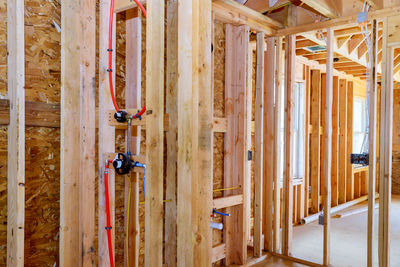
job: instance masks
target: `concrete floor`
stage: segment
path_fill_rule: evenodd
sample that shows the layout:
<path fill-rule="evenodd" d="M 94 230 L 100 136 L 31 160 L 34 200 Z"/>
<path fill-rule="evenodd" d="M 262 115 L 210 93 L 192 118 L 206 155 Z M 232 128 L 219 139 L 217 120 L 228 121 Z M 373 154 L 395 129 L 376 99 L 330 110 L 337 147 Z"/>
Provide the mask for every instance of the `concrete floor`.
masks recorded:
<path fill-rule="evenodd" d="M 331 235 L 331 262 L 333 266 L 344 267 L 362 267 L 367 266 L 367 212 L 357 214 L 342 218 L 332 218 Z M 317 263 L 322 263 L 323 247 L 323 227 L 314 222 L 307 225 L 294 227 L 293 232 L 293 256 L 299 258 Z M 392 195 L 391 218 L 391 257 L 390 266 L 396 267 L 400 267 L 400 195 Z M 378 251 L 377 244 L 378 237 L 377 233 L 378 229 L 378 217 L 379 209 L 375 209 L 376 213 L 375 228 L 375 266 L 378 266 L 378 259 L 377 255 Z M 368 202 L 364 202 L 358 207 L 366 206 Z M 278 265 L 268 265 L 263 266 L 279 266 Z"/>

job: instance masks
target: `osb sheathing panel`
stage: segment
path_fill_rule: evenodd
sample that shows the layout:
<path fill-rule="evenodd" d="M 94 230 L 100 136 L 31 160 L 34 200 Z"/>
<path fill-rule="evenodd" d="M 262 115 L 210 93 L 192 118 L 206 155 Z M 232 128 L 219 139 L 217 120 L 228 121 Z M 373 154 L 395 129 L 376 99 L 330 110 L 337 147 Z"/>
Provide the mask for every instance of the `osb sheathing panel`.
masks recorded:
<path fill-rule="evenodd" d="M 214 28 L 214 105 L 214 117 L 225 117 L 225 40 L 225 25 L 219 21 L 215 21 Z M 214 133 L 213 166 L 213 189 L 220 189 L 224 187 L 224 181 L 223 177 L 224 173 L 224 133 Z M 213 230 L 213 246 L 223 243 L 223 238 L 222 231 L 218 230 Z M 213 197 L 215 198 L 223 196 L 223 191 L 214 192 Z M 221 216 L 217 216 L 214 221 L 217 222 L 222 222 Z"/>

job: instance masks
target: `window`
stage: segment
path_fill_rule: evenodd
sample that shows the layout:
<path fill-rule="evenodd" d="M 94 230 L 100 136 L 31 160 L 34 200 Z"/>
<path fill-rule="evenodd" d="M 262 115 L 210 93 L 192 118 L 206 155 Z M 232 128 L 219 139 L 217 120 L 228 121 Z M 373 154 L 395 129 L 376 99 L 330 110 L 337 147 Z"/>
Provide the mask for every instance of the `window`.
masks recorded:
<path fill-rule="evenodd" d="M 366 99 L 362 98 L 355 97 L 353 105 L 353 153 L 360 153 L 365 152 L 368 145 L 368 137 L 367 120 L 366 103 Z"/>
<path fill-rule="evenodd" d="M 304 146 L 305 132 L 305 116 L 304 87 L 304 83 L 295 83 L 294 94 L 294 124 L 293 157 L 293 172 L 294 178 L 304 178 L 304 162 L 305 156 L 304 152 L 305 148 Z M 284 116 L 281 116 L 280 127 L 280 138 L 279 153 L 280 157 L 279 161 L 280 171 L 281 175 L 283 175 L 284 153 L 284 144 L 285 140 L 284 129 Z M 280 108 L 283 115 L 284 113 L 284 99 L 282 99 Z M 281 176 L 281 181 L 283 178 Z"/>

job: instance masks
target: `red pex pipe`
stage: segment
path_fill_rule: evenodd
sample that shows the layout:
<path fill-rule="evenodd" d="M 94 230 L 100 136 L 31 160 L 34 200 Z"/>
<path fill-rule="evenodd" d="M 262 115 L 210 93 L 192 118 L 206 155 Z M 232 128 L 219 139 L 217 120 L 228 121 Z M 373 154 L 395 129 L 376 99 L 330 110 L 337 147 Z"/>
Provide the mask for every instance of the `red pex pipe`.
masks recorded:
<path fill-rule="evenodd" d="M 110 211 L 109 194 L 109 180 L 108 176 L 109 170 L 109 161 L 107 161 L 106 165 L 105 163 L 104 176 L 105 191 L 106 205 L 107 223 L 106 227 L 108 243 L 109 254 L 110 262 L 110 267 L 114 267 L 114 259 L 113 254 L 111 228 L 112 230 L 111 223 L 111 215 Z"/>
<path fill-rule="evenodd" d="M 118 112 L 119 108 L 116 102 L 114 91 L 112 75 L 112 57 L 113 53 L 112 44 L 113 22 L 114 10 L 114 0 L 111 0 L 110 5 L 109 27 L 109 42 L 107 52 L 108 50 L 108 67 L 107 72 L 108 70 L 110 92 L 115 110 Z M 141 3 L 137 0 L 134 0 L 135 2 L 143 12 L 145 18 L 147 18 L 147 13 L 145 9 Z M 146 106 L 144 106 L 140 112 L 136 115 L 133 117 L 138 118 L 146 111 Z"/>

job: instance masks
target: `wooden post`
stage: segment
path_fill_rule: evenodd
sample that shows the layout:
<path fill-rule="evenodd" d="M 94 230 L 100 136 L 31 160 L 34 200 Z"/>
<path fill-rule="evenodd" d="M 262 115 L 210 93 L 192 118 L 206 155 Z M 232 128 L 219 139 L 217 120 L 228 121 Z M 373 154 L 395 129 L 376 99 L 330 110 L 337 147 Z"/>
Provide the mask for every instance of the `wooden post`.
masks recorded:
<path fill-rule="evenodd" d="M 333 60 L 334 38 L 334 33 L 332 27 L 327 30 L 327 53 L 326 76 L 326 95 L 325 113 L 325 117 L 324 142 L 325 144 L 324 165 L 323 204 L 324 208 L 324 251 L 323 262 L 325 266 L 329 266 L 330 262 L 330 230 L 331 196 L 331 163 L 332 155 L 332 114 L 333 92 Z"/>
<path fill-rule="evenodd" d="M 338 76 L 333 76 L 333 88 L 332 111 L 332 164 L 331 168 L 332 178 L 331 186 L 332 190 L 332 206 L 338 206 L 338 176 L 339 170 L 338 166 L 339 158 L 339 80 Z"/>
<path fill-rule="evenodd" d="M 377 67 L 378 35 L 378 21 L 374 20 L 372 23 L 371 43 L 372 41 L 371 55 L 369 55 L 369 60 L 370 64 L 369 73 L 368 89 L 369 93 L 369 133 L 368 150 L 370 160 L 368 174 L 369 172 L 368 185 L 368 248 L 367 261 L 368 267 L 372 267 L 374 263 L 374 253 L 373 249 L 374 245 L 374 231 L 375 201 L 375 189 L 376 167 L 376 135 L 377 131 L 376 127 L 377 117 Z"/>
<path fill-rule="evenodd" d="M 226 23 L 226 40 L 225 101 L 225 110 L 227 121 L 227 131 L 225 135 L 224 179 L 224 187 L 235 187 L 240 186 L 240 189 L 233 190 L 225 192 L 225 196 L 244 194 L 249 185 L 245 178 L 245 168 L 247 157 L 246 145 L 245 138 L 247 130 L 246 119 L 246 93 L 247 83 L 246 72 L 248 56 L 249 34 L 249 30 L 248 26 L 241 26 L 237 27 Z M 247 220 L 244 216 L 247 196 L 244 196 L 244 204 L 228 208 L 227 211 L 232 216 L 225 218 L 226 265 L 237 264 L 245 264 L 247 251 L 246 233 L 247 225 Z"/>
<path fill-rule="evenodd" d="M 167 158 L 168 162 L 166 166 L 166 199 L 171 200 L 165 203 L 165 262 L 168 266 L 175 267 L 177 264 L 177 226 L 176 222 L 177 214 L 177 201 L 176 197 L 177 187 L 177 158 L 178 148 L 177 144 L 178 132 L 178 127 L 176 117 L 172 116 L 169 116 L 169 129 L 166 133 Z M 178 0 L 171 0 L 167 1 L 166 28 L 166 61 L 166 114 L 177 114 L 177 98 L 178 76 Z"/>
<path fill-rule="evenodd" d="M 350 155 L 353 150 L 353 101 L 354 97 L 353 86 L 353 82 L 349 81 L 347 85 L 347 141 L 346 164 L 347 167 L 346 172 L 346 202 L 350 201 L 354 199 L 354 188 L 353 167 L 350 163 Z"/>
<path fill-rule="evenodd" d="M 253 240 L 254 244 L 254 256 L 259 258 L 262 254 L 262 243 L 263 199 L 263 159 L 264 141 L 263 134 L 264 130 L 263 125 L 264 121 L 264 98 L 267 93 L 266 92 L 264 81 L 264 72 L 265 36 L 264 32 L 259 32 L 257 35 L 257 56 L 256 85 L 255 108 L 255 124 L 254 145 L 255 149 L 254 164 L 254 187 L 255 191 L 254 200 L 254 236 Z M 267 185 L 267 188 L 270 184 L 271 188 L 268 191 L 270 201 L 266 203 L 272 207 L 272 175 L 270 181 Z M 273 111 L 273 96 L 271 93 L 270 98 L 272 100 L 271 111 Z M 274 139 L 267 135 L 268 140 Z M 272 166 L 268 166 L 272 172 L 273 170 Z M 272 131 L 273 129 L 273 124 L 270 124 Z M 273 117 L 273 112 L 271 112 L 271 117 Z M 272 221 L 272 216 L 270 216 L 270 221 Z M 269 227 L 270 231 L 273 228 Z M 270 235 L 268 236 L 271 241 Z M 273 161 L 271 158 L 271 164 Z M 272 209 L 270 214 L 272 215 Z"/>
<path fill-rule="evenodd" d="M 145 267 L 152 267 L 162 266 L 163 236 L 163 189 L 164 165 L 164 61 L 164 1 L 158 0 L 152 0 L 147 2 L 147 15 L 146 38 L 152 42 L 146 42 L 146 105 L 147 109 L 146 114 L 146 165 L 147 169 L 146 178 L 145 224 L 146 225 L 145 236 Z"/>
<path fill-rule="evenodd" d="M 212 172 L 213 134 L 212 128 L 213 110 L 213 102 L 211 66 L 211 1 L 192 0 L 178 2 L 178 21 L 183 22 L 178 24 L 178 104 L 177 108 L 178 124 L 178 158 L 177 173 L 178 177 L 177 220 L 177 266 L 212 266 L 212 234 L 209 217 L 212 212 Z"/>
<path fill-rule="evenodd" d="M 137 17 L 135 10 L 131 9 L 126 11 L 126 75 L 125 94 L 126 108 L 141 108 L 141 85 L 142 63 L 141 59 L 142 39 L 142 28 L 140 17 Z M 130 177 L 125 176 L 125 223 L 129 220 L 128 239 L 128 247 L 125 246 L 124 255 L 129 254 L 129 266 L 139 266 L 139 250 L 140 236 L 139 213 L 139 172 L 131 172 Z M 126 141 L 129 137 L 131 139 L 130 143 L 131 145 L 130 150 L 133 155 L 140 155 L 140 146 L 141 126 L 136 126 L 132 127 L 131 136 L 127 136 L 128 131 L 126 131 Z M 125 266 L 128 266 L 126 255 L 124 259 Z M 128 205 L 130 206 L 129 218 L 127 217 Z M 129 200 L 129 192 L 131 190 L 131 197 Z"/>
<path fill-rule="evenodd" d="M 99 170 L 98 205 L 98 233 L 99 267 L 106 267 L 110 266 L 106 227 L 106 208 L 104 182 L 104 165 L 108 159 L 106 155 L 115 151 L 115 128 L 109 125 L 107 120 L 109 110 L 114 109 L 110 92 L 107 68 L 108 64 L 108 52 L 107 54 L 108 44 L 109 10 L 110 1 L 106 0 L 100 0 L 99 25 L 99 128 L 98 132 L 99 136 L 98 152 L 99 156 L 98 166 Z M 111 225 L 115 227 L 115 174 L 111 167 L 109 170 L 109 192 L 111 216 Z M 115 24 L 116 20 L 114 17 L 113 42 L 113 69 L 115 69 Z M 115 233 L 114 227 L 112 232 L 113 246 L 114 248 Z M 115 70 L 113 73 L 113 79 L 115 82 Z"/>
<path fill-rule="evenodd" d="M 305 163 L 304 192 L 304 217 L 307 217 L 309 214 L 309 201 L 310 171 L 310 126 L 309 128 L 310 122 L 310 110 L 311 104 L 310 93 L 311 89 L 310 78 L 310 67 L 305 65 L 304 74 L 306 83 L 305 86 L 305 144 Z"/>
<path fill-rule="evenodd" d="M 8 128 L 8 157 L 7 208 L 7 266 L 11 267 L 20 267 L 24 266 L 24 246 L 25 212 L 25 87 L 25 52 L 24 23 L 24 0 L 7 0 L 7 32 L 8 72 L 8 91 L 10 102 L 10 122 Z"/>
<path fill-rule="evenodd" d="M 320 180 L 320 130 L 319 132 L 320 124 L 320 111 L 321 89 L 321 74 L 319 70 L 311 70 L 311 121 L 312 131 L 310 145 L 310 175 L 311 197 L 311 213 L 318 213 L 319 211 Z"/>
<path fill-rule="evenodd" d="M 389 229 L 391 193 L 392 156 L 392 138 L 393 116 L 393 59 L 394 49 L 390 45 L 389 36 L 389 28 L 390 19 L 387 17 L 383 19 L 382 72 L 381 103 L 381 120 L 380 137 L 382 141 L 380 147 L 380 163 L 379 186 L 379 241 L 378 245 L 379 251 L 379 265 L 383 267 L 390 266 L 390 260 L 389 256 L 390 250 L 390 229 Z"/>
<path fill-rule="evenodd" d="M 79 206 L 79 176 L 80 172 L 79 168 L 80 154 L 80 135 L 79 131 L 80 123 L 80 76 L 76 72 L 70 70 L 79 70 L 80 64 L 80 53 L 77 52 L 77 48 L 80 44 L 79 36 L 80 26 L 80 20 L 79 16 L 80 0 L 68 1 L 62 1 L 61 34 L 61 137 L 60 154 L 61 158 L 60 169 L 60 249 L 59 253 L 61 266 L 79 266 Z"/>
<path fill-rule="evenodd" d="M 283 141 L 280 134 L 281 126 L 282 111 L 280 107 L 282 102 L 282 88 L 281 84 L 282 68 L 282 55 L 283 57 L 282 48 L 282 37 L 277 37 L 275 44 L 275 75 L 275 96 L 274 119 L 274 186 L 274 216 L 273 220 L 274 224 L 273 229 L 274 233 L 273 240 L 273 251 L 276 253 L 280 252 L 281 246 L 281 200 L 281 174 L 280 164 L 281 156 L 279 147 L 282 141 Z"/>
<path fill-rule="evenodd" d="M 96 81 L 96 4 L 95 0 L 80 1 L 80 51 L 80 106 L 80 154 L 83 159 L 78 162 L 80 163 L 79 186 L 79 231 L 80 261 L 78 266 L 89 266 L 94 264 L 96 254 L 95 251 L 95 173 L 95 133 L 96 129 L 95 120 L 95 113 L 96 107 L 95 103 Z"/>
<path fill-rule="evenodd" d="M 264 185 L 265 185 L 263 197 L 265 201 L 264 206 L 263 232 L 264 234 L 264 250 L 271 252 L 273 247 L 273 228 L 274 196 L 274 160 L 275 152 L 273 148 L 275 140 L 274 137 L 275 130 L 274 125 L 274 102 L 275 80 L 274 78 L 275 74 L 275 55 L 276 57 L 275 46 L 276 38 L 267 38 L 267 50 L 265 53 L 265 61 L 264 74 L 265 78 L 263 82 L 265 87 L 264 92 L 264 131 L 265 135 L 264 139 L 263 150 L 264 167 L 263 171 L 264 175 Z M 255 148 L 258 146 L 255 143 Z"/>
<path fill-rule="evenodd" d="M 339 166 L 338 185 L 339 183 L 338 192 L 338 204 L 342 204 L 346 202 L 346 187 L 347 165 L 351 163 L 347 161 L 347 94 L 348 96 L 347 89 L 347 81 L 341 78 L 339 81 Z"/>
<path fill-rule="evenodd" d="M 282 242 L 283 250 L 283 254 L 288 256 L 291 255 L 293 223 L 293 175 L 293 138 L 294 120 L 293 116 L 294 112 L 294 94 L 295 74 L 296 42 L 296 35 L 288 35 L 285 40 L 285 98 L 285 116 L 284 121 L 285 125 L 284 160 L 283 191 L 283 213 L 282 211 L 283 218 L 282 222 L 283 236 Z M 288 25 L 293 25 L 296 20 L 296 11 L 294 6 L 289 6 L 288 11 Z"/>

